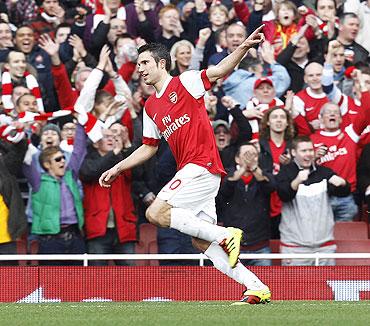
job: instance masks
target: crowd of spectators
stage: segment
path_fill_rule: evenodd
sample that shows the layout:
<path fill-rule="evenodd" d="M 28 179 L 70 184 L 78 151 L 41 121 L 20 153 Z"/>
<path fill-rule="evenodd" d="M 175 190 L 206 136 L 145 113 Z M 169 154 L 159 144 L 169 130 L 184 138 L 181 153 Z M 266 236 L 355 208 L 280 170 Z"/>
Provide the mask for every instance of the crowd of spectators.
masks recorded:
<path fill-rule="evenodd" d="M 281 253 L 336 252 L 333 230 L 335 221 L 353 221 L 364 203 L 370 206 L 370 56 L 370 1 L 350 0 L 173 0 L 7 0 L 0 3 L 0 254 L 17 253 L 17 241 L 37 242 L 38 253 L 134 253 L 140 224 L 145 222 L 145 211 L 159 191 L 176 172 L 176 163 L 164 140 L 157 155 L 142 166 L 126 171 L 108 188 L 100 188 L 98 181 L 100 174 L 133 152 L 141 143 L 143 109 L 147 98 L 155 93 L 154 88 L 145 84 L 136 71 L 137 47 L 145 43 L 160 42 L 168 48 L 172 57 L 171 75 L 176 76 L 190 69 L 200 70 L 216 64 L 237 48 L 250 32 L 262 24 L 266 40 L 260 47 L 251 50 L 228 77 L 215 83 L 204 99 L 221 158 L 228 175 L 223 180 L 216 201 L 220 224 L 241 228 L 244 232 L 243 253 L 270 253 L 269 239 L 281 239 Z M 190 238 L 171 229 L 158 229 L 158 248 L 161 253 L 194 253 Z M 284 265 L 312 264 L 311 260 L 283 260 Z M 271 265 L 271 260 L 251 260 L 244 263 L 254 265 Z M 133 261 L 116 261 L 121 265 L 133 265 Z M 323 260 L 322 264 L 333 265 L 334 260 Z M 106 265 L 107 261 L 94 261 L 94 265 Z"/>

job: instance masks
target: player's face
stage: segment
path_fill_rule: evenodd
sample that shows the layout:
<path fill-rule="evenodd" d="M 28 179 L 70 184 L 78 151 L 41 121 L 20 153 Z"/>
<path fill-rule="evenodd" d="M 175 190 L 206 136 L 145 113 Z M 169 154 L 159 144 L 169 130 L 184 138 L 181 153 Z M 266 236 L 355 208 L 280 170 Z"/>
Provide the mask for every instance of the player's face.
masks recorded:
<path fill-rule="evenodd" d="M 314 159 L 314 147 L 312 142 L 301 142 L 297 144 L 297 148 L 296 149 L 292 149 L 292 154 L 299 166 L 303 168 L 310 168 L 313 163 Z"/>
<path fill-rule="evenodd" d="M 340 110 L 338 106 L 334 104 L 328 103 L 329 104 L 325 104 L 325 106 L 320 117 L 320 121 L 323 126 L 325 131 L 335 131 L 339 129 L 341 121 L 342 121 Z"/>
<path fill-rule="evenodd" d="M 152 56 L 150 52 L 147 51 L 140 54 L 139 53 L 137 64 L 137 69 L 143 80 L 147 85 L 155 85 L 160 79 L 161 70 L 156 62 Z"/>
<path fill-rule="evenodd" d="M 288 125 L 287 113 L 282 109 L 277 109 L 270 113 L 268 123 L 270 130 L 276 133 L 284 133 Z"/>
<path fill-rule="evenodd" d="M 259 87 L 254 90 L 254 94 L 261 104 L 269 104 L 274 98 L 276 93 L 274 87 L 269 84 L 270 83 L 263 82 Z"/>

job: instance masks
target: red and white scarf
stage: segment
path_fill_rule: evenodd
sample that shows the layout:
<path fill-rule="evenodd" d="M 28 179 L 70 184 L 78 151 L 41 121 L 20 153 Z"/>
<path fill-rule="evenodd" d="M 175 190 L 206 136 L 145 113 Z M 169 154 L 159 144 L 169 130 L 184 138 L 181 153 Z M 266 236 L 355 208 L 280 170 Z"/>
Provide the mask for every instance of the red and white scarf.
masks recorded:
<path fill-rule="evenodd" d="M 4 125 L 0 127 L 0 138 L 8 142 L 13 143 L 18 143 L 24 138 L 25 134 L 23 130 L 23 129 L 16 128 L 15 126 L 9 125 Z"/>
<path fill-rule="evenodd" d="M 5 112 L 10 113 L 14 108 L 14 104 L 12 100 L 13 85 L 9 71 L 3 70 L 1 81 L 2 85 L 2 100 Z M 27 87 L 36 98 L 38 108 L 39 112 L 43 112 L 44 108 L 42 100 L 41 93 L 38 83 L 35 77 L 26 71 L 24 74 L 24 78 L 26 79 L 26 83 Z"/>
<path fill-rule="evenodd" d="M 18 117 L 18 121 L 22 123 L 30 123 L 38 121 L 47 121 L 68 115 L 74 112 L 78 112 L 77 118 L 78 122 L 84 127 L 86 133 L 90 140 L 94 143 L 98 141 L 102 138 L 102 129 L 104 129 L 104 123 L 96 118 L 93 114 L 84 112 L 85 111 L 79 111 L 72 107 L 69 107 L 62 110 L 52 112 L 44 113 L 23 112 L 19 113 Z"/>

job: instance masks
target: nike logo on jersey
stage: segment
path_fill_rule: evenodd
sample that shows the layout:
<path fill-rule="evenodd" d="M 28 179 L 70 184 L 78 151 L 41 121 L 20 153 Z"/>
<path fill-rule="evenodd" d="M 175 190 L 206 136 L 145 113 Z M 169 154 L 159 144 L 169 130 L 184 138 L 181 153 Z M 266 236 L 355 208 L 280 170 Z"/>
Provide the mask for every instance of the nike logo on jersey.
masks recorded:
<path fill-rule="evenodd" d="M 155 121 L 157 114 L 156 112 L 153 116 L 153 121 Z"/>
<path fill-rule="evenodd" d="M 315 107 L 311 107 L 304 109 L 309 112 L 315 109 L 313 108 Z"/>

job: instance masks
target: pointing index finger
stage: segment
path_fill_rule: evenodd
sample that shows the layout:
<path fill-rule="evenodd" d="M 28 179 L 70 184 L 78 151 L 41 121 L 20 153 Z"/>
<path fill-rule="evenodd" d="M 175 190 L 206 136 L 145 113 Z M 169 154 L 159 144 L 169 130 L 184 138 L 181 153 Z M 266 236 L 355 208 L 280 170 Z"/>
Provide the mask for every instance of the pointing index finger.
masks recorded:
<path fill-rule="evenodd" d="M 252 34 L 253 35 L 255 35 L 259 33 L 265 26 L 265 24 L 263 24 L 259 26 Z"/>

